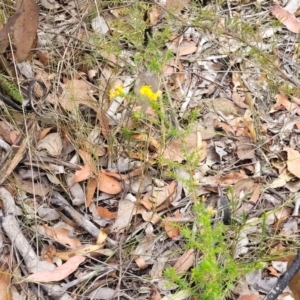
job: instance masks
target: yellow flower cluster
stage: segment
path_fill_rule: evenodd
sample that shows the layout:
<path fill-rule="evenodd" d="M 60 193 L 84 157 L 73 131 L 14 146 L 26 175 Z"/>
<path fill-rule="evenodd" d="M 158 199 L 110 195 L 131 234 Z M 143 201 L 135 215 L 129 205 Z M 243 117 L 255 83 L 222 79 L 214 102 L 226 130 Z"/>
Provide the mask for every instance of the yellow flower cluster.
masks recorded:
<path fill-rule="evenodd" d="M 109 92 L 109 96 L 111 100 L 112 99 L 119 96 L 122 96 L 124 92 L 124 87 L 120 85 L 116 86 L 113 90 L 112 88 Z"/>
<path fill-rule="evenodd" d="M 140 93 L 148 98 L 152 100 L 157 101 L 157 100 L 161 95 L 162 92 L 159 89 L 157 92 L 153 92 L 151 88 L 151 86 L 145 85 L 140 88 Z"/>

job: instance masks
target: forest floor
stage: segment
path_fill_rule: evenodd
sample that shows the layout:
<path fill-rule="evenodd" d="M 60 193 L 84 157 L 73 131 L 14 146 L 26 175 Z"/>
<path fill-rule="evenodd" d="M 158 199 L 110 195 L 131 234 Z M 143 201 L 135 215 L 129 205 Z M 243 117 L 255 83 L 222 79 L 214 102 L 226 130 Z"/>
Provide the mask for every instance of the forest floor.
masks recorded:
<path fill-rule="evenodd" d="M 300 1 L 228 0 L 195 1 L 189 0 L 143 1 L 33 0 L 18 0 L 16 5 L 7 0 L 0 2 L 0 67 L 0 98 L 3 102 L 0 108 L 0 198 L 2 202 L 0 226 L 0 299 L 140 299 L 253 300 L 264 299 L 293 260 L 299 243 L 300 169 L 300 51 L 298 37 L 300 27 L 298 20 Z M 299 273 L 278 300 L 300 299 Z"/>

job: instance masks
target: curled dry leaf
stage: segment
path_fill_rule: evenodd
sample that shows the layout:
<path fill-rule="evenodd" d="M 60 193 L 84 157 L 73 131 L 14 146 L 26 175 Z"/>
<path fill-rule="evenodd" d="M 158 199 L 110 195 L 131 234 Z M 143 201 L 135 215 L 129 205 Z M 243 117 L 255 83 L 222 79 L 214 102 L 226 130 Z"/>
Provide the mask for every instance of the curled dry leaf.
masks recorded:
<path fill-rule="evenodd" d="M 88 182 L 87 184 L 86 191 L 87 191 L 86 196 L 86 206 L 89 207 L 91 203 L 95 192 L 97 187 L 97 180 L 95 178 L 91 178 Z"/>
<path fill-rule="evenodd" d="M 137 247 L 134 252 L 134 256 L 139 256 L 135 258 L 136 265 L 137 264 L 140 269 L 144 269 L 148 266 L 147 261 L 152 258 L 152 255 L 154 248 L 155 245 L 153 237 L 153 226 L 149 223 L 145 231 L 146 235 L 145 238 L 141 241 Z"/>
<path fill-rule="evenodd" d="M 81 168 L 81 169 L 76 171 L 73 178 L 73 184 L 76 183 L 83 181 L 90 178 L 92 176 L 93 172 L 93 168 L 91 168 L 91 165 L 87 164 L 82 167 Z"/>
<path fill-rule="evenodd" d="M 288 98 L 284 95 L 278 94 L 274 97 L 276 98 L 276 102 L 273 106 L 273 109 L 277 111 L 277 110 L 281 110 L 283 108 L 288 111 L 296 111 L 298 115 L 300 114 L 300 110 L 299 105 L 288 100 Z"/>
<path fill-rule="evenodd" d="M 200 132 L 196 126 L 193 131 L 185 137 L 171 140 L 167 143 L 166 148 L 163 153 L 163 158 L 181 163 L 185 159 L 186 155 L 192 153 L 190 152 L 195 152 L 195 156 L 199 157 L 199 162 L 204 160 L 206 156 L 206 142 L 202 140 Z"/>
<path fill-rule="evenodd" d="M 57 133 L 51 133 L 38 142 L 37 147 L 38 150 L 44 149 L 52 156 L 58 156 L 61 154 L 62 148 L 62 141 L 60 136 L 59 133 L 55 132 Z"/>
<path fill-rule="evenodd" d="M 69 276 L 72 273 L 76 270 L 81 263 L 85 261 L 85 257 L 76 255 L 70 258 L 67 262 L 56 268 L 52 271 L 44 271 L 38 272 L 28 276 L 26 279 L 30 281 L 37 282 L 50 282 L 54 281 L 54 282 L 62 280 Z"/>
<path fill-rule="evenodd" d="M 48 193 L 49 193 L 50 189 L 50 188 L 45 185 L 44 184 L 31 181 L 23 180 L 19 176 L 15 175 L 15 178 L 19 188 L 25 192 L 31 194 L 45 198 Z"/>
<path fill-rule="evenodd" d="M 180 234 L 180 232 L 179 227 L 172 223 L 169 219 L 169 217 L 167 217 L 166 219 L 165 217 L 163 224 L 164 224 L 164 228 L 169 238 L 173 239 L 177 238 Z M 181 216 L 180 212 L 177 210 L 174 215 L 175 217 L 180 218 Z"/>
<path fill-rule="evenodd" d="M 256 148 L 254 144 L 249 137 L 242 137 L 236 142 L 237 148 L 237 154 L 238 158 L 243 160 L 246 159 L 253 159 L 255 156 L 255 152 Z"/>
<path fill-rule="evenodd" d="M 64 260 L 66 261 L 72 257 L 78 255 L 82 256 L 80 255 L 88 254 L 94 251 L 96 251 L 100 249 L 100 245 L 85 245 L 81 246 L 76 249 L 68 251 L 57 252 L 56 251 L 55 256 L 61 258 L 59 259 Z"/>
<path fill-rule="evenodd" d="M 155 6 L 153 5 L 152 9 L 149 13 L 150 24 L 153 25 L 157 24 L 159 20 L 159 18 L 162 12 L 162 10 L 159 6 Z"/>
<path fill-rule="evenodd" d="M 48 236 L 52 238 L 56 241 L 64 245 L 67 245 L 73 248 L 76 248 L 82 245 L 79 239 L 77 238 L 71 238 L 68 236 L 69 232 L 70 231 L 64 228 L 53 228 L 49 227 L 46 225 L 38 225 L 37 227 L 40 234 L 43 234 Z"/>
<path fill-rule="evenodd" d="M 106 240 L 108 236 L 107 232 L 106 232 L 102 229 L 100 229 L 98 234 L 96 244 L 98 245 L 102 245 Z"/>
<path fill-rule="evenodd" d="M 287 165 L 288 171 L 299 178 L 300 178 L 300 154 L 298 151 L 288 147 L 285 147 L 283 150 L 287 152 Z"/>
<path fill-rule="evenodd" d="M 298 21 L 296 17 L 292 14 L 281 7 L 279 6 L 274 6 L 272 9 L 272 11 L 273 15 L 287 27 L 287 29 L 294 33 L 299 33 L 300 29 L 300 26 Z"/>
<path fill-rule="evenodd" d="M 109 176 L 108 176 L 102 172 L 99 172 L 98 177 L 98 188 L 99 190 L 108 194 L 117 194 L 121 192 L 122 190 L 121 184 L 115 179 Z"/>
<path fill-rule="evenodd" d="M 163 218 L 156 213 L 152 211 L 146 211 L 143 207 L 139 207 L 137 212 L 135 213 L 137 214 L 141 214 L 144 221 L 149 222 L 151 222 L 153 224 L 158 224 L 161 220 Z"/>
<path fill-rule="evenodd" d="M 133 216 L 136 212 L 135 203 L 134 203 L 131 201 L 126 199 L 122 199 L 119 201 L 119 205 L 117 214 L 117 218 L 112 226 L 111 231 L 113 232 L 117 232 L 122 229 L 128 226 Z"/>
<path fill-rule="evenodd" d="M 36 39 L 39 17 L 39 10 L 38 5 L 35 0 L 17 0 L 17 11 L 21 7 L 24 1 L 24 11 L 16 21 L 14 27 L 14 33 L 13 31 L 14 38 L 14 42 L 16 49 L 15 58 L 19 63 L 24 61 L 27 59 Z"/>
<path fill-rule="evenodd" d="M 186 55 L 191 54 L 197 51 L 198 48 L 195 43 L 187 43 L 189 44 L 185 44 L 179 47 L 179 54 L 178 52 L 179 57 Z"/>
<path fill-rule="evenodd" d="M 189 249 L 191 250 L 186 251 L 176 262 L 174 266 L 175 269 L 178 275 L 184 275 L 193 264 L 195 259 L 195 256 L 194 249 Z"/>
<path fill-rule="evenodd" d="M 229 173 L 224 176 L 218 178 L 218 182 L 222 184 L 234 184 L 243 179 L 247 179 L 248 177 L 247 175 L 239 172 L 231 172 L 233 173 Z"/>
<path fill-rule="evenodd" d="M 110 212 L 107 208 L 99 206 L 97 208 L 98 213 L 101 218 L 111 219 L 115 219 L 117 215 L 117 213 L 115 212 Z"/>
<path fill-rule="evenodd" d="M 151 293 L 150 298 L 151 296 L 150 300 L 160 300 L 161 298 L 161 296 L 156 286 L 154 285 L 155 284 L 151 285 Z"/>

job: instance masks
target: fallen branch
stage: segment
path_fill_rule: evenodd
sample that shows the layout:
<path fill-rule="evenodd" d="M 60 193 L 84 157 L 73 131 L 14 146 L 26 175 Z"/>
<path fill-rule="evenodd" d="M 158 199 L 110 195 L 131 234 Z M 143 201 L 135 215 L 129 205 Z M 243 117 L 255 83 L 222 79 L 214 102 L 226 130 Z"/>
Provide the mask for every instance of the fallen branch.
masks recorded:
<path fill-rule="evenodd" d="M 16 212 L 16 208 L 15 204 L 14 199 L 8 191 L 4 188 L 0 188 L 0 197 L 3 204 L 3 208 L 4 216 L 2 219 L 2 225 L 6 235 L 7 235 L 11 242 L 18 251 L 22 257 L 29 273 L 33 273 L 39 270 L 45 270 L 54 269 L 55 265 L 45 261 L 40 261 L 38 257 L 23 234 L 18 222 L 15 217 Z M 72 300 L 72 298 L 58 285 L 45 284 L 41 286 L 47 293 L 56 299 L 65 300 Z"/>
<path fill-rule="evenodd" d="M 295 259 L 292 264 L 286 271 L 278 280 L 276 284 L 264 299 L 265 300 L 276 300 L 277 298 L 289 284 L 295 275 L 300 269 L 300 249 L 298 249 L 296 258 Z"/>
<path fill-rule="evenodd" d="M 99 234 L 100 230 L 91 222 L 88 220 L 70 205 L 67 200 L 66 200 L 57 192 L 53 192 L 53 195 L 51 199 L 51 204 L 58 208 L 63 213 L 72 218 L 72 219 L 75 223 L 83 228 L 88 232 L 94 237 L 97 238 Z"/>

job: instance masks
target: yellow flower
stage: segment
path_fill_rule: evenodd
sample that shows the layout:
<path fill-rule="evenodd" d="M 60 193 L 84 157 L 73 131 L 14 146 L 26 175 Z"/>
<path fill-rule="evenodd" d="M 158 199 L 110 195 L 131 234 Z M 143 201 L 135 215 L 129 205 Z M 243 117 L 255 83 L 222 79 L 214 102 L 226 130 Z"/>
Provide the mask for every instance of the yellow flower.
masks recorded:
<path fill-rule="evenodd" d="M 120 85 L 117 86 L 109 91 L 109 95 L 110 99 L 112 99 L 119 96 L 122 96 L 124 91 L 124 87 Z"/>
<path fill-rule="evenodd" d="M 140 88 L 140 93 L 148 98 L 152 100 L 157 101 L 157 99 L 161 96 L 161 92 L 159 89 L 157 92 L 153 92 L 151 88 L 151 86 L 145 85 Z"/>
<path fill-rule="evenodd" d="M 217 213 L 217 209 L 216 211 L 212 206 L 208 206 L 207 209 L 207 211 L 210 217 L 212 217 Z"/>

